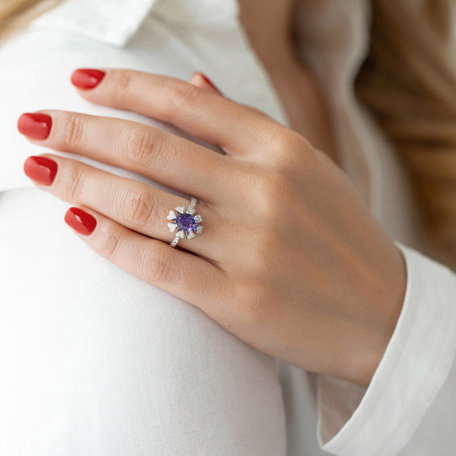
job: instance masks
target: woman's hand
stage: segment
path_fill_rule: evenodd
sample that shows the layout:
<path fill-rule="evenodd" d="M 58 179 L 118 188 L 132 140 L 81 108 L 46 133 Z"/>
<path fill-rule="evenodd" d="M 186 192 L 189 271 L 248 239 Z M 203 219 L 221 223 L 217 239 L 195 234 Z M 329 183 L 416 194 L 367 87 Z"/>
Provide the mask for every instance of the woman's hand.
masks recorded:
<path fill-rule="evenodd" d="M 182 239 L 176 249 L 168 245 L 175 235 L 169 232 L 167 216 L 176 206 L 189 205 L 186 199 L 151 187 L 138 181 L 120 177 L 76 161 L 51 154 L 40 155 L 56 162 L 49 172 L 41 162 L 35 175 L 37 187 L 83 209 L 89 216 L 87 227 L 75 233 L 97 252 L 133 275 L 163 289 L 196 306 L 226 329 L 260 350 L 310 371 L 329 374 L 365 385 L 369 383 L 392 334 L 403 303 L 406 280 L 405 267 L 401 253 L 371 214 L 348 177 L 326 156 L 312 147 L 303 137 L 252 108 L 238 104 L 210 90 L 174 78 L 126 70 L 108 69 L 100 82 L 95 79 L 78 92 L 88 101 L 143 114 L 172 124 L 207 142 L 221 147 L 227 154 L 223 155 L 188 140 L 136 122 L 61 111 L 41 111 L 39 116 L 22 115 L 18 128 L 35 143 L 56 150 L 81 154 L 96 160 L 134 171 L 200 200 L 195 209 L 204 217 L 204 232 L 192 240 Z M 84 213 L 69 209 L 65 220 L 77 222 L 85 218 Z M 32 177 L 31 165 L 37 160 L 28 158 L 24 167 Z"/>

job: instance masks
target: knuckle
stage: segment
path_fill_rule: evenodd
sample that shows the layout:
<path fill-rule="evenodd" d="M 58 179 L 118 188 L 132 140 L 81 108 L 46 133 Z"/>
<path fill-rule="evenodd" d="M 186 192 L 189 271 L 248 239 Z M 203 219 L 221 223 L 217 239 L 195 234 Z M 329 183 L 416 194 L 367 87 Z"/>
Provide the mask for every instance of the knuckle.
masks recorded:
<path fill-rule="evenodd" d="M 155 204 L 154 197 L 150 191 L 136 188 L 132 188 L 127 190 L 121 206 L 123 212 L 122 216 L 124 220 L 127 220 L 135 226 L 139 226 L 143 227 L 148 225 L 151 219 Z"/>
<path fill-rule="evenodd" d="M 65 199 L 69 201 L 76 202 L 80 201 L 82 199 L 82 195 L 86 179 L 86 169 L 84 165 L 81 165 L 76 162 L 74 162 L 70 171 L 69 176 L 68 182 L 64 191 Z"/>
<path fill-rule="evenodd" d="M 81 143 L 83 135 L 84 127 L 84 119 L 82 115 L 69 113 L 64 117 L 63 122 L 64 127 L 63 130 L 63 137 L 62 139 L 65 146 L 69 146 L 71 148 L 75 148 Z"/>
<path fill-rule="evenodd" d="M 285 136 L 282 151 L 283 158 L 282 163 L 286 169 L 292 169 L 302 171 L 306 169 L 311 170 L 316 164 L 316 151 L 307 139 L 298 133 L 289 130 Z"/>
<path fill-rule="evenodd" d="M 283 158 L 289 157 L 294 151 L 298 151 L 302 156 L 303 152 L 303 146 L 306 141 L 302 136 L 295 132 L 285 127 L 280 126 L 278 131 L 276 135 L 277 141 L 275 145 L 275 149 L 278 157 Z"/>
<path fill-rule="evenodd" d="M 154 141 L 151 134 L 148 130 L 140 129 L 133 129 L 128 132 L 125 144 L 125 157 L 127 161 L 136 164 L 147 165 L 150 159 L 151 150 L 154 146 Z"/>
<path fill-rule="evenodd" d="M 202 90 L 191 84 L 183 82 L 175 82 L 170 85 L 169 89 L 170 93 L 170 101 L 174 110 L 179 110 L 180 113 L 188 111 L 194 109 L 197 101 L 201 94 L 201 91 Z"/>
<path fill-rule="evenodd" d="M 122 105 L 127 102 L 129 98 L 131 93 L 131 89 L 135 72 L 131 70 L 121 70 L 116 72 L 114 77 L 112 81 L 112 90 L 113 96 L 116 101 Z"/>
<path fill-rule="evenodd" d="M 296 148 L 300 148 L 304 146 L 304 145 L 308 145 L 308 142 L 302 135 L 291 129 L 282 125 L 279 126 L 281 139 L 284 146 L 286 150 Z"/>
<path fill-rule="evenodd" d="M 141 268 L 147 281 L 151 283 L 162 283 L 177 279 L 176 278 L 176 273 L 175 268 L 169 258 L 159 249 L 155 246 L 151 246 L 147 249 L 145 249 L 140 261 L 141 261 Z"/>
<path fill-rule="evenodd" d="M 280 125 L 270 131 L 272 132 L 269 146 L 273 153 L 269 155 L 268 159 L 274 167 L 287 170 L 296 169 L 296 167 L 300 168 L 306 163 L 308 155 L 311 155 L 313 149 L 309 142 L 300 134 L 286 127 Z"/>
<path fill-rule="evenodd" d="M 102 232 L 102 242 L 101 250 L 106 258 L 114 261 L 122 256 L 120 252 L 121 246 L 121 235 L 120 231 L 108 226 L 104 222 Z"/>
<path fill-rule="evenodd" d="M 148 168 L 153 164 L 155 165 L 165 160 L 164 155 L 165 150 L 163 136 L 160 132 L 149 129 L 135 129 L 128 133 L 127 139 L 125 143 L 125 158 L 130 163 L 139 164 L 142 168 L 144 167 Z"/>

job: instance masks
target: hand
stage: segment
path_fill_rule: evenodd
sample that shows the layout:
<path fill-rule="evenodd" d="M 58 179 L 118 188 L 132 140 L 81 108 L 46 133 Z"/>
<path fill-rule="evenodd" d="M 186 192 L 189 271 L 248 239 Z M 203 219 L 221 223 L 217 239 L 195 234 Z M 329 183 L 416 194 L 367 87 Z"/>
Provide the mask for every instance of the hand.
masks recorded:
<path fill-rule="evenodd" d="M 226 329 L 258 349 L 309 371 L 328 374 L 364 385 L 369 383 L 395 327 L 403 302 L 406 279 L 404 262 L 400 251 L 371 214 L 348 177 L 325 155 L 312 147 L 306 139 L 253 108 L 238 104 L 214 92 L 174 78 L 126 70 L 109 69 L 96 87 L 79 90 L 79 94 L 90 102 L 133 111 L 170 123 L 198 138 L 223 148 L 225 156 L 191 141 L 136 122 L 53 110 L 42 111 L 38 124 L 27 113 L 19 119 L 19 128 L 33 143 L 61 151 L 72 152 L 139 173 L 200 200 L 195 209 L 204 217 L 204 232 L 192 240 L 182 239 L 176 248 L 168 246 L 174 235 L 169 232 L 167 216 L 176 206 L 188 205 L 188 199 L 159 190 L 140 182 L 108 173 L 80 162 L 52 154 L 41 154 L 57 164 L 36 186 L 82 209 L 94 223 L 83 234 L 73 231 L 98 253 L 140 279 L 157 286 L 196 306 Z M 28 158 L 24 166 L 29 174 L 33 159 Z M 66 215 L 66 220 L 75 219 L 71 208 Z"/>

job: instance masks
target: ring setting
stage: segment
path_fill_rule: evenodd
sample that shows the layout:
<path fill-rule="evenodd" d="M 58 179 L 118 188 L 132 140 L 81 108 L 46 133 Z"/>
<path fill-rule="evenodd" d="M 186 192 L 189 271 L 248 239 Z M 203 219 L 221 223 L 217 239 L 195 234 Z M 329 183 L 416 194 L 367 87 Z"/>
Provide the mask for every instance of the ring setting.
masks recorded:
<path fill-rule="evenodd" d="M 192 197 L 186 211 L 184 206 L 175 206 L 176 214 L 172 209 L 167 217 L 169 221 L 168 225 L 170 232 L 176 232 L 174 238 L 170 244 L 173 248 L 178 244 L 179 240 L 185 237 L 189 240 L 194 239 L 197 234 L 201 234 L 204 227 L 200 224 L 204 221 L 200 214 L 195 214 L 196 210 L 195 207 L 197 202 L 196 198 Z"/>

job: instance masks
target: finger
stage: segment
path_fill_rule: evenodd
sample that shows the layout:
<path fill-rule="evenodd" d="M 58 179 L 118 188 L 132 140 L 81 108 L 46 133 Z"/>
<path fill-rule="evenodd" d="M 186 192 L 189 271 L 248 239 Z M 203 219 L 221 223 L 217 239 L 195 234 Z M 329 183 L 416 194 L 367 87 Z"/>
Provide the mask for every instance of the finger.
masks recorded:
<path fill-rule="evenodd" d="M 196 137 L 220 147 L 233 156 L 246 156 L 260 151 L 266 153 L 266 147 L 273 148 L 277 135 L 277 131 L 285 128 L 257 110 L 247 107 L 176 78 L 130 70 L 116 69 L 104 69 L 106 74 L 96 86 L 79 90 L 80 95 L 92 102 L 117 108 L 132 111 L 170 123 Z M 81 69 L 73 73 L 72 82 L 79 81 L 79 76 L 87 69 Z M 75 74 L 79 75 L 76 79 Z"/>
<path fill-rule="evenodd" d="M 87 206 L 82 206 L 77 208 L 69 208 L 65 216 L 65 221 L 82 240 L 98 253 L 127 272 L 146 282 L 159 287 L 177 297 L 195 305 L 212 317 L 217 314 L 217 306 L 221 306 L 226 288 L 227 277 L 226 273 L 218 267 L 206 260 L 183 250 L 174 249 L 162 241 L 151 239 L 133 231 Z"/>
<path fill-rule="evenodd" d="M 18 121 L 19 131 L 31 139 L 34 143 L 60 151 L 71 152 L 86 156 L 96 160 L 134 171 L 156 181 L 185 193 L 207 201 L 215 202 L 218 196 L 223 197 L 231 187 L 234 163 L 232 159 L 186 139 L 140 123 L 119 119 L 95 116 L 65 111 L 40 111 L 40 119 L 47 114 L 50 127 L 46 138 L 38 139 L 30 138 L 30 133 L 33 133 L 34 121 L 37 113 L 23 113 Z"/>
<path fill-rule="evenodd" d="M 187 209 L 189 200 L 152 187 L 141 182 L 112 174 L 78 161 L 50 154 L 43 154 L 36 157 L 28 157 L 24 164 L 24 171 L 38 187 L 69 203 L 87 206 L 129 228 L 145 235 L 168 242 L 172 241 L 177 231 L 175 226 L 171 233 L 168 223 L 175 223 L 167 218 L 172 209 L 177 217 L 176 207 L 184 206 L 183 212 Z M 221 218 L 213 207 L 209 207 L 201 200 L 197 205 L 195 215 L 200 214 L 202 219 L 195 228 L 202 224 L 204 232 L 196 235 L 196 239 L 180 239 L 178 246 L 199 254 L 216 262 L 220 254 L 220 242 L 228 235 L 223 233 L 227 224 L 219 223 Z M 43 172 L 46 166 L 54 168 L 53 177 L 48 182 L 42 181 L 37 173 Z M 43 158 L 52 160 L 57 165 L 44 163 Z"/>
<path fill-rule="evenodd" d="M 200 72 L 195 72 L 189 81 L 189 83 L 194 85 L 202 89 L 205 89 L 211 92 L 219 95 L 223 95 L 222 93 L 207 76 Z"/>

